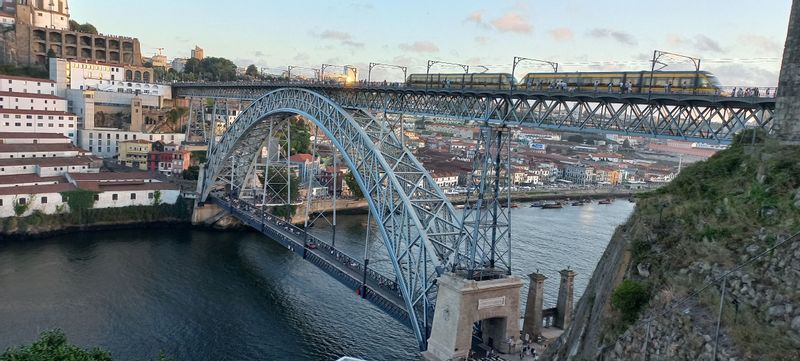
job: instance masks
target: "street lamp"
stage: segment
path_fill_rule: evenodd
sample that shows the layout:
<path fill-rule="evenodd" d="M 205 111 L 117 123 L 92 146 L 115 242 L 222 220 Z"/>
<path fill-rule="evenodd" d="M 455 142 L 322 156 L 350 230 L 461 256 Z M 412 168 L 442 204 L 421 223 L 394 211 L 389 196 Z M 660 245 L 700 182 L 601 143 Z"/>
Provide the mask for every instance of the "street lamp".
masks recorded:
<path fill-rule="evenodd" d="M 406 80 L 407 76 L 407 67 L 398 65 L 379 63 L 369 63 L 368 78 L 368 83 L 372 82 L 371 81 L 371 73 L 373 68 L 376 67 L 387 67 L 396 68 L 402 70 L 404 75 L 403 77 L 404 81 Z"/>
<path fill-rule="evenodd" d="M 291 73 L 293 69 L 301 69 L 310 70 L 314 72 L 316 78 L 319 74 L 319 70 L 314 68 L 299 66 L 293 66 L 289 65 L 288 67 L 287 74 L 287 79 L 290 83 L 291 81 Z"/>
<path fill-rule="evenodd" d="M 469 71 L 469 65 L 464 64 L 432 60 L 427 60 L 426 79 L 426 89 L 429 87 L 430 79 L 429 80 L 430 74 L 430 70 L 433 65 L 439 64 L 443 64 L 457 66 L 461 67 L 464 71 L 465 76 Z M 464 85 L 464 83 L 462 80 L 462 89 Z"/>
<path fill-rule="evenodd" d="M 554 73 L 557 73 L 559 64 L 556 62 L 549 61 L 523 57 L 517 57 L 515 56 L 513 60 L 512 71 L 512 85 L 511 87 L 513 91 L 514 86 L 513 82 L 515 79 L 515 71 L 517 66 L 520 62 L 525 61 L 540 63 L 550 65 L 553 69 Z"/>
<path fill-rule="evenodd" d="M 701 63 L 701 59 L 685 55 L 664 51 L 654 50 L 653 57 L 651 63 L 651 71 L 649 85 L 648 98 L 652 92 L 653 86 L 653 80 L 655 69 L 656 64 L 660 64 L 662 66 L 657 70 L 661 70 L 669 65 L 660 61 L 661 57 L 674 57 L 688 59 L 694 64 L 696 74 L 695 79 L 693 87 L 693 94 L 696 94 L 697 83 L 698 83 L 700 67 Z"/>

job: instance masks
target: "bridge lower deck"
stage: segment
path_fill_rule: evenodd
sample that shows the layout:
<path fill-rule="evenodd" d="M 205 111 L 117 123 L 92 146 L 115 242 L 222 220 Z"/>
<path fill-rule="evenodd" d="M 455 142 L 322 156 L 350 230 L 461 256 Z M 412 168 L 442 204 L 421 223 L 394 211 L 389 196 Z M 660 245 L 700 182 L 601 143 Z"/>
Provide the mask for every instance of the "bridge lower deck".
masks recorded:
<path fill-rule="evenodd" d="M 299 228 L 288 222 L 282 221 L 277 217 L 263 212 L 261 208 L 238 199 L 231 201 L 222 196 L 209 195 L 207 201 L 228 210 L 234 216 L 252 228 L 257 230 L 301 257 L 315 265 L 354 291 L 352 293 L 368 300 L 395 318 L 404 323 L 409 321 L 407 309 L 399 288 L 395 281 L 391 280 L 375 271 L 367 268 L 365 277 L 363 263 L 345 254 L 326 242 Z M 315 244 L 317 248 L 310 248 L 305 245 L 311 243 Z"/>

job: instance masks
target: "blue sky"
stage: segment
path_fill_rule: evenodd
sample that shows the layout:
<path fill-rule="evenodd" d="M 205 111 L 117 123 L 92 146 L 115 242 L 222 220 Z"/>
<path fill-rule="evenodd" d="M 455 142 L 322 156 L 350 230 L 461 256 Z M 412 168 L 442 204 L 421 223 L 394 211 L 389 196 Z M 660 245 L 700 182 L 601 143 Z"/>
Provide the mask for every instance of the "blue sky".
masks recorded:
<path fill-rule="evenodd" d="M 748 85 L 771 86 L 776 85 L 785 38 L 791 0 L 616 0 L 612 1 L 586 0 L 400 0 L 386 1 L 350 0 L 341 1 L 203 0 L 104 0 L 70 0 L 71 17 L 80 22 L 91 22 L 103 33 L 139 37 L 144 55 L 152 55 L 161 46 L 168 58 L 188 56 L 195 44 L 204 47 L 207 56 L 227 57 L 242 67 L 252 63 L 277 71 L 287 65 L 318 67 L 323 63 L 355 65 L 365 78 L 369 61 L 409 66 L 409 72 L 424 72 L 427 59 L 488 66 L 492 72 L 510 72 L 513 56 L 520 56 L 557 61 L 562 71 L 627 70 L 649 69 L 649 61 L 655 49 L 682 53 L 703 59 L 702 69 L 717 73 L 724 85 Z M 375 69 L 373 78 L 395 80 L 402 78 L 400 71 Z M 521 63 L 517 73 L 547 70 L 528 63 Z M 688 65 L 674 62 L 667 69 L 686 69 Z M 442 72 L 457 71 L 443 66 L 431 70 Z"/>

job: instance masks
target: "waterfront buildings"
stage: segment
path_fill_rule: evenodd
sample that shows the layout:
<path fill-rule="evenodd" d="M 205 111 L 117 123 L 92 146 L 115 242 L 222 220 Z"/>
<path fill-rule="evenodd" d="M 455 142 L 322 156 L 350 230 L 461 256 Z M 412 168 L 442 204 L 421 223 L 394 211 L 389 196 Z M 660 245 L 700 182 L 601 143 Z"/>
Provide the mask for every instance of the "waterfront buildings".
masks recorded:
<path fill-rule="evenodd" d="M 44 79 L 4 75 L 0 75 L 0 129 L 4 132 L 62 134 L 75 144 L 77 137 L 77 116 L 67 111 L 67 100 L 56 95 L 57 87 L 55 82 Z"/>

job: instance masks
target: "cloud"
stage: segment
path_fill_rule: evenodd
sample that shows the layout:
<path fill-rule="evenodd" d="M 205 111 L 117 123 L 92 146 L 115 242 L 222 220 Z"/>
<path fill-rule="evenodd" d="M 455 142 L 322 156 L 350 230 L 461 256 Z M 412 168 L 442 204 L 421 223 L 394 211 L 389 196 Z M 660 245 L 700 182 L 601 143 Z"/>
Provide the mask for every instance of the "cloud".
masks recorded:
<path fill-rule="evenodd" d="M 468 22 L 472 22 L 478 24 L 483 24 L 482 16 L 482 12 L 480 10 L 476 10 L 471 13 L 464 21 Z"/>
<path fill-rule="evenodd" d="M 744 45 L 755 49 L 760 51 L 770 53 L 764 55 L 780 55 L 783 50 L 783 46 L 779 43 L 771 39 L 761 35 L 743 34 L 738 37 L 738 42 Z"/>
<path fill-rule="evenodd" d="M 758 67 L 739 64 L 728 64 L 715 67 L 710 65 L 707 69 L 718 77 L 724 86 L 775 86 L 778 84 L 779 72 L 777 71 L 766 70 Z"/>
<path fill-rule="evenodd" d="M 500 17 L 493 19 L 491 22 L 494 28 L 502 32 L 530 33 L 532 29 L 531 25 L 528 21 L 518 14 L 512 13 L 507 13 Z"/>
<path fill-rule="evenodd" d="M 400 44 L 399 47 L 401 50 L 406 51 L 424 53 L 429 53 L 438 52 L 440 48 L 433 43 L 429 41 L 417 41 L 412 44 Z"/>
<path fill-rule="evenodd" d="M 255 51 L 254 50 L 253 54 L 255 57 L 260 58 L 264 56 L 265 54 L 261 51 L 257 51 L 259 50 Z"/>
<path fill-rule="evenodd" d="M 396 56 L 393 58 L 391 63 L 394 64 L 405 66 L 407 66 L 414 63 L 414 59 L 409 57 L 400 55 L 401 56 Z"/>
<path fill-rule="evenodd" d="M 613 30 L 605 28 L 596 28 L 589 32 L 590 36 L 598 38 L 610 38 L 614 40 L 623 44 L 630 45 L 636 45 L 637 41 L 634 36 L 628 33 L 620 31 Z"/>
<path fill-rule="evenodd" d="M 309 55 L 305 53 L 297 53 L 293 58 L 294 61 L 306 61 L 309 59 Z"/>
<path fill-rule="evenodd" d="M 352 38 L 350 34 L 345 32 L 331 30 L 327 30 L 319 34 L 319 37 L 325 39 L 330 39 L 343 41 L 345 40 L 349 40 Z"/>
<path fill-rule="evenodd" d="M 694 39 L 687 38 L 674 34 L 667 35 L 667 42 L 670 46 L 690 49 L 701 52 L 723 53 L 725 52 L 721 45 L 716 41 L 704 35 L 700 34 L 696 35 Z"/>
<path fill-rule="evenodd" d="M 485 45 L 489 43 L 489 38 L 482 36 L 478 36 L 474 38 L 474 41 L 480 45 Z"/>
<path fill-rule="evenodd" d="M 327 30 L 317 35 L 320 38 L 330 40 L 334 40 L 338 41 L 341 45 L 354 48 L 363 48 L 365 44 L 361 42 L 354 41 L 351 34 L 345 32 L 332 30 Z"/>
<path fill-rule="evenodd" d="M 573 40 L 574 36 L 574 32 L 570 28 L 562 27 L 563 28 L 558 28 L 554 29 L 549 32 L 550 34 L 553 38 L 554 39 L 558 41 L 569 41 Z"/>
<path fill-rule="evenodd" d="M 722 48 L 718 42 L 704 35 L 697 35 L 695 38 L 694 46 L 696 50 L 703 51 L 708 51 L 718 53 L 722 53 L 724 52 Z"/>

